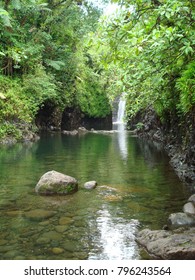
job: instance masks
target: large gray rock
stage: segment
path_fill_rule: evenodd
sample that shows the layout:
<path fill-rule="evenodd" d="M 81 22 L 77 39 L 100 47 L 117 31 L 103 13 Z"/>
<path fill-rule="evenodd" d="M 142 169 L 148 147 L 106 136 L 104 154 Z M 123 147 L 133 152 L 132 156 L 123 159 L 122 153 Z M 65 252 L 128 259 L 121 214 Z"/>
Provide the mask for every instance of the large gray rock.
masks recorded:
<path fill-rule="evenodd" d="M 195 217 L 192 216 L 182 212 L 177 212 L 179 213 L 174 213 L 169 216 L 168 221 L 168 228 L 173 229 L 181 227 L 190 227 L 195 226 Z"/>
<path fill-rule="evenodd" d="M 42 176 L 36 186 L 35 189 L 36 192 L 45 195 L 52 195 L 56 194 L 61 195 L 65 195 L 73 193 L 77 191 L 78 189 L 78 183 L 76 179 L 70 176 L 54 171 L 49 171 Z"/>
<path fill-rule="evenodd" d="M 163 259 L 169 260 L 173 259 L 178 260 L 195 260 L 195 228 L 191 228 L 183 231 L 175 230 L 176 231 L 154 230 L 145 229 L 139 232 L 136 238 L 136 241 L 147 250 L 148 253 L 158 258 Z"/>

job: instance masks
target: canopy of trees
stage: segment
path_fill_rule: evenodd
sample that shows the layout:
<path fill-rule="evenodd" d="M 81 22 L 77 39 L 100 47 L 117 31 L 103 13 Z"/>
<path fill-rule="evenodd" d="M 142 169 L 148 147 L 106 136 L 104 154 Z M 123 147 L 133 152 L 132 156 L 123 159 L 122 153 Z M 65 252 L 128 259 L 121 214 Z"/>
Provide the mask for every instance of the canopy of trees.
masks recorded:
<path fill-rule="evenodd" d="M 152 105 L 161 117 L 166 117 L 168 112 L 176 112 L 184 115 L 192 110 L 195 105 L 195 63 L 194 59 L 195 41 L 195 5 L 194 1 L 186 0 L 158 0 L 160 1 L 136 0 L 132 1 L 126 0 L 118 11 L 114 17 L 108 18 L 103 18 L 98 33 L 98 39 L 93 38 L 93 45 L 101 44 L 100 51 L 103 65 L 105 66 L 107 72 L 111 72 L 110 85 L 110 94 L 117 93 L 113 89 L 119 88 L 117 94 L 122 91 L 128 92 L 128 116 L 132 116 L 142 109 Z M 111 75 L 115 70 L 115 76 Z"/>
<path fill-rule="evenodd" d="M 66 106 L 78 106 L 85 114 L 95 117 L 103 117 L 110 113 L 110 108 L 108 100 L 104 90 L 105 85 L 98 68 L 94 65 L 90 56 L 88 55 L 85 44 L 88 32 L 94 32 L 100 15 L 100 10 L 87 1 L 71 0 L 6 0 L 0 2 L 0 136 L 7 134 L 16 134 L 14 123 L 19 122 L 33 122 L 38 110 L 48 101 L 52 102 L 58 106 L 63 110 Z"/>
<path fill-rule="evenodd" d="M 119 7 L 114 15 L 106 17 L 102 17 L 98 30 L 95 34 L 91 36 L 91 50 L 96 53 L 97 58 L 107 74 L 109 86 L 107 89 L 109 96 L 114 97 L 124 91 L 127 92 L 127 109 L 128 117 L 134 116 L 137 112 L 150 106 L 154 107 L 156 111 L 162 119 L 172 114 L 185 115 L 193 110 L 195 106 L 195 63 L 194 59 L 195 43 L 195 2 L 191 0 L 124 0 L 122 1 L 111 1 L 118 3 Z"/>

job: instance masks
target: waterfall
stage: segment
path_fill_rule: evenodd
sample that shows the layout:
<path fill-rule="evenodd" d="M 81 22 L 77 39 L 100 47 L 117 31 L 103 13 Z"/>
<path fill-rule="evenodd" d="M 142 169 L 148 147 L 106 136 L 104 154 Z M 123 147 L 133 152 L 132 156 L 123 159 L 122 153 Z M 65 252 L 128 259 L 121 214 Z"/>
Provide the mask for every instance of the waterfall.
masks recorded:
<path fill-rule="evenodd" d="M 119 123 L 124 123 L 125 109 L 126 103 L 125 96 L 123 93 L 122 96 L 120 98 L 118 107 L 117 120 L 116 122 Z"/>
<path fill-rule="evenodd" d="M 122 94 L 119 101 L 118 107 L 117 118 L 115 122 L 113 122 L 113 129 L 116 129 L 118 133 L 117 134 L 117 140 L 120 152 L 123 159 L 126 160 L 128 156 L 127 139 L 127 135 L 126 126 L 124 118 L 125 116 L 126 98 L 125 98 L 126 93 L 122 93 Z"/>

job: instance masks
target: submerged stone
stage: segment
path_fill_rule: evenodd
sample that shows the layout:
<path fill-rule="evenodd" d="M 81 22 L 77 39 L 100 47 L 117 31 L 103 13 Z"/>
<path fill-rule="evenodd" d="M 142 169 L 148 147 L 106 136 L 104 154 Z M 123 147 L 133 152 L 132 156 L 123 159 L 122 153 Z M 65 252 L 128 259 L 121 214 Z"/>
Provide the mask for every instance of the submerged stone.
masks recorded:
<path fill-rule="evenodd" d="M 43 233 L 41 237 L 46 239 L 53 240 L 51 241 L 56 240 L 60 240 L 62 236 L 60 236 L 62 235 L 54 230 L 52 231 L 50 231 Z"/>
<path fill-rule="evenodd" d="M 55 215 L 56 212 L 55 211 L 51 211 L 42 209 L 34 209 L 36 210 L 31 210 L 27 212 L 25 212 L 24 216 L 29 219 L 32 220 L 37 220 L 37 221 L 49 218 Z"/>
<path fill-rule="evenodd" d="M 46 173 L 40 178 L 40 179 L 35 188 L 35 191 L 40 194 L 45 195 L 52 195 L 56 194 L 61 195 L 65 195 L 73 193 L 77 191 L 78 189 L 78 183 L 76 179 L 70 176 L 54 171 L 50 171 Z"/>
<path fill-rule="evenodd" d="M 10 210 L 12 211 L 8 211 L 7 210 L 6 215 L 13 217 L 18 216 L 22 216 L 23 215 L 23 211 L 19 210 Z"/>
<path fill-rule="evenodd" d="M 69 227 L 66 225 L 57 225 L 55 228 L 55 229 L 58 233 L 62 233 L 68 230 Z"/>
<path fill-rule="evenodd" d="M 62 244 L 62 245 L 64 249 L 65 250 L 66 250 L 70 252 L 75 252 L 77 248 L 78 244 L 78 242 L 77 241 L 73 241 L 69 242 L 70 241 L 64 241 Z"/>
<path fill-rule="evenodd" d="M 59 225 L 66 225 L 71 223 L 74 221 L 69 217 L 61 217 L 59 220 Z"/>
<path fill-rule="evenodd" d="M 52 253 L 56 255 L 60 254 L 64 252 L 64 249 L 63 248 L 55 247 L 51 249 Z"/>

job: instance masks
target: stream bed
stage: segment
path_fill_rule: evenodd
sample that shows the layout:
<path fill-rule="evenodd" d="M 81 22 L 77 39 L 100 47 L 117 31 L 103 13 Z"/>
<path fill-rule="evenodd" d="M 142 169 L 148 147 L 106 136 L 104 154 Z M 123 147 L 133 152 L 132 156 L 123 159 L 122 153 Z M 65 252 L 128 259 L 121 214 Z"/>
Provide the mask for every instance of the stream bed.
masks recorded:
<path fill-rule="evenodd" d="M 161 229 L 166 222 L 169 214 L 180 211 L 189 195 L 188 189 L 180 181 L 169 164 L 169 158 L 159 145 L 134 137 L 125 130 L 113 132 L 90 132 L 82 135 L 44 134 L 37 143 L 18 144 L 11 146 L 0 146 L 0 259 L 13 259 L 78 260 L 113 260 L 144 259 L 148 258 L 137 245 L 135 241 L 135 235 L 138 230 L 148 227 L 152 229 Z M 55 170 L 76 178 L 79 182 L 79 189 L 77 193 L 67 196 L 41 196 L 36 194 L 34 190 L 36 184 L 42 175 L 49 170 Z M 87 190 L 83 188 L 84 182 L 93 180 L 97 181 L 98 185 L 95 190 Z"/>

